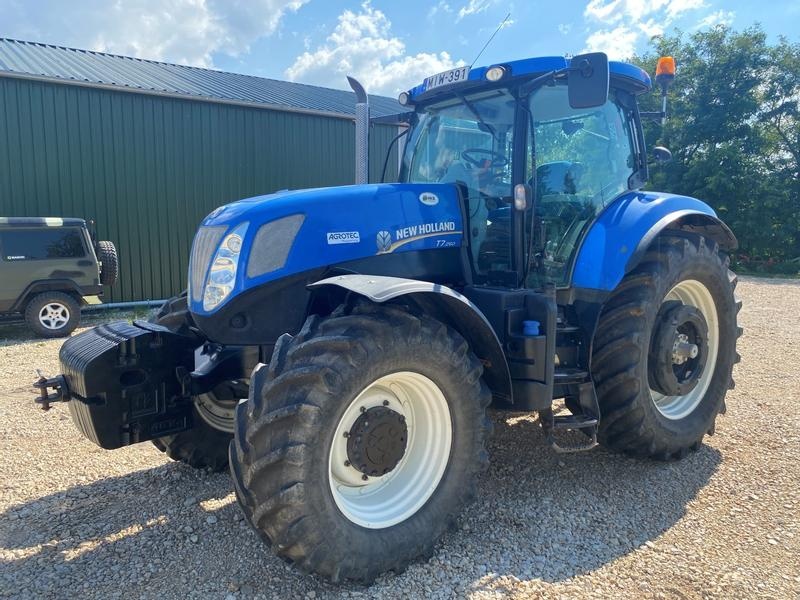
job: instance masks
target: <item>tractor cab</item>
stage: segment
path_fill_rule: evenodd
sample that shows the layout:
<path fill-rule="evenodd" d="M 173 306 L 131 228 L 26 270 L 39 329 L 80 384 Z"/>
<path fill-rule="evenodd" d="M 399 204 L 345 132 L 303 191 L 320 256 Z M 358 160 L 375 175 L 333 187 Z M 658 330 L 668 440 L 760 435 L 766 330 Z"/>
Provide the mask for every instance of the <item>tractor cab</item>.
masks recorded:
<path fill-rule="evenodd" d="M 472 266 L 475 282 L 541 289 L 550 284 L 566 286 L 580 239 L 599 212 L 621 193 L 641 187 L 647 176 L 646 155 L 635 95 L 650 90 L 649 75 L 630 65 L 605 61 L 604 55 L 590 54 L 571 59 L 547 58 L 523 60 L 471 71 L 466 66 L 426 81 L 424 85 L 400 96 L 400 102 L 415 108 L 402 161 L 400 181 L 418 183 L 454 183 L 460 187 L 464 201 Z"/>

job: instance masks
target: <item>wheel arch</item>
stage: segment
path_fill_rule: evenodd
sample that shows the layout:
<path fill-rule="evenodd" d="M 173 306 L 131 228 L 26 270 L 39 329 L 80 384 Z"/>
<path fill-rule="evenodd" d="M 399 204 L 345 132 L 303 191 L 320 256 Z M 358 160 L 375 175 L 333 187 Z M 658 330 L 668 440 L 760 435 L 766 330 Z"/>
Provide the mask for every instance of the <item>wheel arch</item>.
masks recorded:
<path fill-rule="evenodd" d="M 699 233 L 716 241 L 722 249 L 728 251 L 736 249 L 738 245 L 735 235 L 707 204 L 695 198 L 658 193 L 634 192 L 621 196 L 604 210 L 588 230 L 577 253 L 571 282 L 574 287 L 609 291 L 614 290 L 624 276 L 638 265 L 649 248 L 659 235 L 667 231 L 685 231 Z"/>
<path fill-rule="evenodd" d="M 38 280 L 30 283 L 18 298 L 11 309 L 13 311 L 24 311 L 28 303 L 35 297 L 42 293 L 51 292 L 58 292 L 66 294 L 70 296 L 77 302 L 79 306 L 86 304 L 82 294 L 80 286 L 70 279 L 50 279 L 46 280 Z"/>
<path fill-rule="evenodd" d="M 375 303 L 384 303 L 401 297 L 412 301 L 427 313 L 454 328 L 467 342 L 484 365 L 484 379 L 494 395 L 511 399 L 512 393 L 510 373 L 501 344 L 485 315 L 467 298 L 446 286 L 425 281 L 383 276 L 349 274 L 332 277 L 312 283 L 308 287 L 313 291 L 320 291 L 327 287 L 333 286 L 364 297 Z"/>

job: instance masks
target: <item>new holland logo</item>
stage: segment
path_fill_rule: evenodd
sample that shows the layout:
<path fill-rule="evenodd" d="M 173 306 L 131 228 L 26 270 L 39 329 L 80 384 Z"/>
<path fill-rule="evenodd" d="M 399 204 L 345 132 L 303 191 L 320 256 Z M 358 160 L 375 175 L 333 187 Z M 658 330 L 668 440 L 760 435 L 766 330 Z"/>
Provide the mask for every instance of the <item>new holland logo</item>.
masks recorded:
<path fill-rule="evenodd" d="M 390 250 L 392 243 L 392 239 L 391 234 L 387 231 L 379 231 L 376 237 L 376 241 L 379 252 L 386 252 Z"/>
<path fill-rule="evenodd" d="M 436 194 L 429 192 L 424 192 L 419 195 L 419 201 L 423 204 L 429 206 L 433 206 L 439 203 L 439 199 Z"/>

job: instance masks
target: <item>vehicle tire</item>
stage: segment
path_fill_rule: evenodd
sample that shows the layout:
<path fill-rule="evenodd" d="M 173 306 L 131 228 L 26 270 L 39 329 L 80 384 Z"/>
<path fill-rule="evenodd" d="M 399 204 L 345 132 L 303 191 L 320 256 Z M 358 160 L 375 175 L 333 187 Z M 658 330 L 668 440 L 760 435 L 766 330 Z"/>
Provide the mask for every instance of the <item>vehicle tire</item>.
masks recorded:
<path fill-rule="evenodd" d="M 603 308 L 594 342 L 592 368 L 601 414 L 598 433 L 598 441 L 606 447 L 632 455 L 666 460 L 680 458 L 699 447 L 705 434 L 713 432 L 717 415 L 725 410 L 725 394 L 733 387 L 732 368 L 739 359 L 735 345 L 742 331 L 737 325 L 737 315 L 742 305 L 735 296 L 736 275 L 728 269 L 729 262 L 713 241 L 698 234 L 677 234 L 657 238 L 639 265 L 622 280 Z"/>
<path fill-rule="evenodd" d="M 97 244 L 97 257 L 100 264 L 100 284 L 108 286 L 114 285 L 118 279 L 118 255 L 115 245 L 109 241 L 99 241 Z"/>
<path fill-rule="evenodd" d="M 24 315 L 27 322 L 33 331 L 40 337 L 51 338 L 65 337 L 73 332 L 80 322 L 80 307 L 78 301 L 72 296 L 64 292 L 53 291 L 41 293 L 33 297 L 27 304 Z"/>
<path fill-rule="evenodd" d="M 297 337 L 283 335 L 278 341 L 269 366 L 260 364 L 252 374 L 249 400 L 237 407 L 235 436 L 229 453 L 236 494 L 250 523 L 279 557 L 335 582 L 349 580 L 369 584 L 383 571 L 402 571 L 413 560 L 431 555 L 437 539 L 452 525 L 464 505 L 474 496 L 476 474 L 489 463 L 484 444 L 492 426 L 485 413 L 491 394 L 482 379 L 483 367 L 460 335 L 440 322 L 397 305 L 379 305 L 363 301 L 352 307 L 341 306 L 328 317 L 309 316 Z"/>
<path fill-rule="evenodd" d="M 170 458 L 198 469 L 209 469 L 216 472 L 223 471 L 228 465 L 228 447 L 232 439 L 234 410 L 240 398 L 246 397 L 246 384 L 236 381 L 219 384 L 213 391 L 194 398 L 193 417 L 194 426 L 190 430 L 153 440 L 153 444 Z M 149 317 L 149 321 L 162 325 L 174 332 L 184 335 L 192 335 L 193 324 L 188 307 L 186 292 L 170 299 Z"/>

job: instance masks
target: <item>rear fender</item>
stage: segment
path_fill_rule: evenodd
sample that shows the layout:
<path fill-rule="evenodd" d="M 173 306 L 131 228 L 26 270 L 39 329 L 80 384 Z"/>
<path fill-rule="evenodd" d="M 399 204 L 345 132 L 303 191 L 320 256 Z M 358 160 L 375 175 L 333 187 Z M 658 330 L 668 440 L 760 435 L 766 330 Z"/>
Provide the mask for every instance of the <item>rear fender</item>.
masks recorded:
<path fill-rule="evenodd" d="M 606 291 L 614 290 L 625 275 L 639 264 L 648 248 L 659 235 L 667 230 L 689 231 L 698 232 L 716 241 L 723 250 L 730 251 L 738 246 L 735 236 L 708 205 L 699 200 L 689 197 L 650 192 L 631 192 L 620 197 L 604 210 L 586 234 L 578 252 L 572 276 L 572 287 Z"/>
<path fill-rule="evenodd" d="M 452 327 L 461 334 L 469 344 L 472 350 L 484 365 L 484 380 L 495 395 L 510 399 L 512 394 L 509 369 L 500 342 L 490 324 L 479 308 L 461 294 L 445 286 L 424 281 L 392 277 L 354 274 L 331 277 L 307 286 L 313 290 L 318 290 L 327 286 L 335 286 L 364 297 L 376 303 L 381 303 L 402 297 L 413 301 L 429 314 Z"/>

